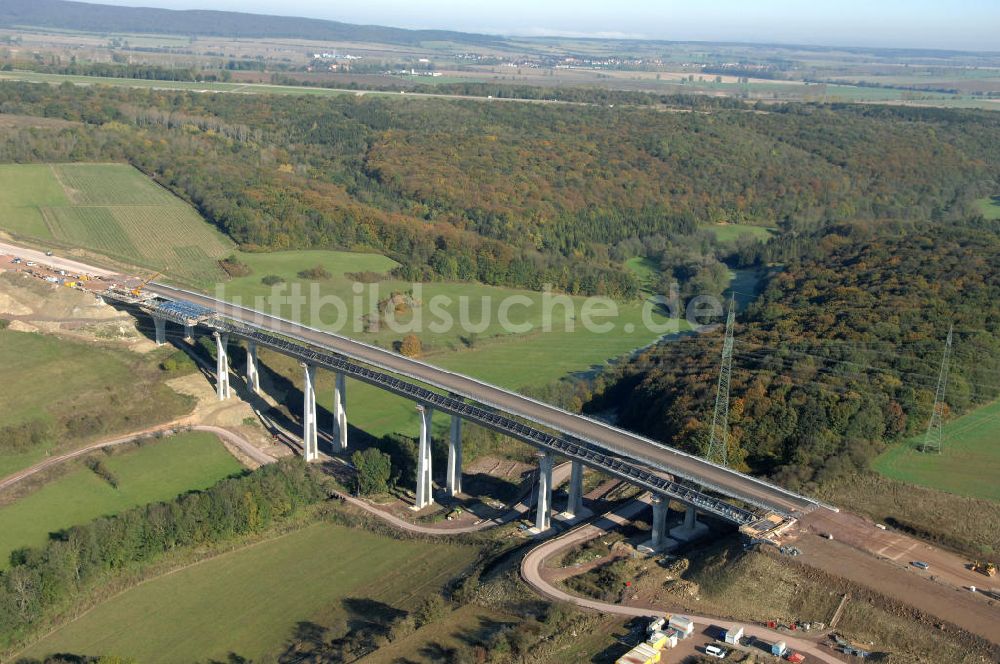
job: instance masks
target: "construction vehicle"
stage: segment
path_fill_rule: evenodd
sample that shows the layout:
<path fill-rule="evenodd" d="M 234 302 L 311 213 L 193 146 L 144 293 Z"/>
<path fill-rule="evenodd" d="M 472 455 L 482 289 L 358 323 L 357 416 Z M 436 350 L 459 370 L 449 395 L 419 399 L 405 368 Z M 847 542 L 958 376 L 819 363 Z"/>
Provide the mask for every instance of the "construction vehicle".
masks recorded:
<path fill-rule="evenodd" d="M 163 274 L 161 272 L 157 272 L 157 273 L 141 282 L 140 284 L 130 290 L 131 294 L 136 297 L 140 297 L 144 288 L 151 282 Z"/>
<path fill-rule="evenodd" d="M 996 576 L 997 572 L 997 565 L 991 561 L 976 561 L 972 566 L 973 571 L 976 571 L 990 577 Z"/>

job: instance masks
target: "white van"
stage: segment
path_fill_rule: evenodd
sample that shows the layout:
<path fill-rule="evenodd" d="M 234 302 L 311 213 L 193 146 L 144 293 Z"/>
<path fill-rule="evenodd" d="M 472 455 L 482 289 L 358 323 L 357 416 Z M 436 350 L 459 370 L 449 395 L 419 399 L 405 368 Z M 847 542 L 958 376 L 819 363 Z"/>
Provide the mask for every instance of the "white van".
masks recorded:
<path fill-rule="evenodd" d="M 727 654 L 727 650 L 714 645 L 707 645 L 705 648 L 705 653 L 710 656 L 720 659 L 724 659 Z"/>

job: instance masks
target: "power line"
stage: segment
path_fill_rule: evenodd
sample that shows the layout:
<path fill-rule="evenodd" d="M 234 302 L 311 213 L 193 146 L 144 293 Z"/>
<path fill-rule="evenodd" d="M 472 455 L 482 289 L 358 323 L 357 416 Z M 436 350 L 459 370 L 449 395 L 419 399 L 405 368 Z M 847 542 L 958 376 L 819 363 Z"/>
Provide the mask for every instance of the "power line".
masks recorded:
<path fill-rule="evenodd" d="M 728 466 L 728 440 L 729 396 L 732 370 L 733 348 L 733 331 L 735 315 L 735 298 L 731 297 L 727 319 L 720 370 L 709 443 L 706 457 L 709 461 L 720 463 L 724 466 Z"/>
<path fill-rule="evenodd" d="M 940 454 L 942 449 L 943 439 L 943 428 L 942 424 L 945 394 L 946 390 L 953 335 L 953 326 L 950 326 L 947 337 L 935 396 L 935 401 L 932 413 L 921 449 L 924 452 Z"/>
<path fill-rule="evenodd" d="M 857 373 L 870 372 L 890 375 L 901 378 L 911 378 L 926 381 L 927 388 L 935 384 L 935 375 L 885 367 L 879 367 L 869 364 L 865 364 L 848 360 L 842 360 L 797 350 L 785 347 L 779 348 L 773 348 L 760 344 L 750 344 L 757 347 L 751 352 L 745 352 L 741 354 L 749 356 L 757 353 L 763 362 L 764 356 L 759 353 L 770 354 L 777 359 L 787 362 L 791 358 L 783 358 L 779 355 L 784 353 L 813 358 L 820 361 L 842 365 L 852 366 L 857 369 Z M 1000 389 L 1000 384 L 994 383 L 988 383 L 966 380 L 968 385 L 989 390 L 995 390 Z"/>

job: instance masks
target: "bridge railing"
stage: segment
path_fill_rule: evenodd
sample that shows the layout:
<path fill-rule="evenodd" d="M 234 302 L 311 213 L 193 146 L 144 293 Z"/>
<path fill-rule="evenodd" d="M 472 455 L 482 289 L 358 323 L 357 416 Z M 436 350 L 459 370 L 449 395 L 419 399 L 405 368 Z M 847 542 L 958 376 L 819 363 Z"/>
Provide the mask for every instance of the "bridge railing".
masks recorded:
<path fill-rule="evenodd" d="M 633 461 L 609 454 L 588 443 L 559 436 L 525 424 L 509 416 L 467 402 L 459 398 L 439 393 L 388 374 L 355 363 L 342 356 L 323 350 L 319 350 L 248 325 L 219 316 L 207 322 L 213 327 L 275 349 L 297 358 L 350 376 L 443 411 L 455 414 L 533 445 L 553 451 L 649 489 L 687 503 L 741 525 L 758 520 L 760 515 L 665 477 Z"/>

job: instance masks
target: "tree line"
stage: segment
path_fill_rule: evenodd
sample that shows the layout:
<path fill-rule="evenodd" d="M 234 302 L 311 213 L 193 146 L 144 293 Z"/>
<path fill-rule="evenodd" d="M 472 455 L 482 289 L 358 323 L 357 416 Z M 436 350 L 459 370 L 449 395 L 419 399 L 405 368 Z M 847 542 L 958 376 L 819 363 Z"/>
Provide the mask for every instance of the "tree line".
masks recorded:
<path fill-rule="evenodd" d="M 0 646 L 9 646 L 30 633 L 46 615 L 70 604 L 86 590 L 110 575 L 137 564 L 150 561 L 172 550 L 190 546 L 211 544 L 261 532 L 273 524 L 326 497 L 318 476 L 299 459 L 290 459 L 265 466 L 254 472 L 224 480 L 208 489 L 184 494 L 172 500 L 138 507 L 54 534 L 44 547 L 19 549 L 11 554 L 11 567 L 0 574 Z"/>

